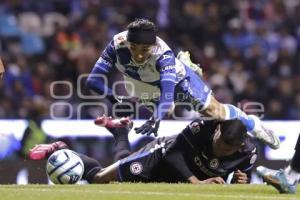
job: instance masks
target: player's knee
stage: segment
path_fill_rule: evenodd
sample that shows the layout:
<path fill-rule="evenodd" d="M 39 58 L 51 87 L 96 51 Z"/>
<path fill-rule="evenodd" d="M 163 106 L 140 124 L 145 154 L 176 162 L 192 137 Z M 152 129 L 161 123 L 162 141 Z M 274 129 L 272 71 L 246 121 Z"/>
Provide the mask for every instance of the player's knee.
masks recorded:
<path fill-rule="evenodd" d="M 213 97 L 211 102 L 207 107 L 202 113 L 207 116 L 210 117 L 211 117 L 218 120 L 223 120 L 225 118 L 223 104 L 220 103 L 215 99 Z"/>

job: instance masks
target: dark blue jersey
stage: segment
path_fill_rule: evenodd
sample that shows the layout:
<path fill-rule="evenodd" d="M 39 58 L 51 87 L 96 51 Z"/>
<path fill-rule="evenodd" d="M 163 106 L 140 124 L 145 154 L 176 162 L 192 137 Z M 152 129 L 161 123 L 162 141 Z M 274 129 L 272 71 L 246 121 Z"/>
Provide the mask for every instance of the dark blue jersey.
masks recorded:
<path fill-rule="evenodd" d="M 125 158 L 120 161 L 120 166 L 118 172 L 120 181 L 141 182 L 168 182 L 172 183 L 181 182 L 187 182 L 189 177 L 193 175 L 197 177 L 200 180 L 204 180 L 209 178 L 221 176 L 225 181 L 229 174 L 239 169 L 241 171 L 247 174 L 249 182 L 250 181 L 252 168 L 257 156 L 256 152 L 256 148 L 254 144 L 250 139 L 246 139 L 245 144 L 240 150 L 229 156 L 219 157 L 214 157 L 212 149 L 212 142 L 215 131 L 218 124 L 216 121 L 207 121 L 195 120 L 179 134 L 174 136 L 158 138 L 136 152 Z"/>
<path fill-rule="evenodd" d="M 231 155 L 222 157 L 218 157 L 214 156 L 213 151 L 213 147 L 212 143 L 215 130 L 219 122 L 213 120 L 209 121 L 195 120 L 188 126 L 177 136 L 176 140 L 173 145 L 170 149 L 170 153 L 175 152 L 180 152 L 183 156 L 186 163 L 191 172 L 201 180 L 213 177 L 219 176 L 226 180 L 229 174 L 234 171 L 239 169 L 241 171 L 247 174 L 249 179 L 252 171 L 253 165 L 256 160 L 257 156 L 256 147 L 249 137 L 245 141 L 245 145 L 238 151 Z"/>

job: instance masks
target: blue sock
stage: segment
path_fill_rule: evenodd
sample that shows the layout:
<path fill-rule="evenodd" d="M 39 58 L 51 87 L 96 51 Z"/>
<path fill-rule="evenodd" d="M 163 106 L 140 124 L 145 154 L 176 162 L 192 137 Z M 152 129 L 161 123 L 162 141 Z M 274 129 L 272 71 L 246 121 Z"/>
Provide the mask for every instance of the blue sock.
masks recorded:
<path fill-rule="evenodd" d="M 249 117 L 248 116 L 248 115 L 238 108 L 230 104 L 224 104 L 225 109 L 226 111 L 226 115 L 225 119 L 227 120 L 232 119 L 237 119 L 241 120 L 242 123 L 246 126 L 247 130 L 247 131 L 251 132 L 254 128 L 254 123 L 255 123 L 253 119 Z"/>

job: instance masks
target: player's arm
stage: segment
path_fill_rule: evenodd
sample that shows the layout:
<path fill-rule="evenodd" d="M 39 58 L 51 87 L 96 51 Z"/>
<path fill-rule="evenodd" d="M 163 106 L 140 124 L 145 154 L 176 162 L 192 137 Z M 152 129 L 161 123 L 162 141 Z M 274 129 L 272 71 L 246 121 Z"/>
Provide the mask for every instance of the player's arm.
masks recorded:
<path fill-rule="evenodd" d="M 144 134 L 149 135 L 153 133 L 156 137 L 157 136 L 158 128 L 159 128 L 160 120 L 169 112 L 173 105 L 174 101 L 174 93 L 176 80 L 175 61 L 175 57 L 172 51 L 167 51 L 157 60 L 156 67 L 159 72 L 160 72 L 160 85 L 161 95 L 157 106 L 154 110 L 153 116 L 142 125 L 141 127 L 135 128 L 136 133 Z"/>
<path fill-rule="evenodd" d="M 251 155 L 250 155 L 248 159 L 247 159 L 237 166 L 235 171 L 234 172 L 233 177 L 231 181 L 231 183 L 243 184 L 247 184 L 251 182 L 251 176 L 254 165 L 255 162 L 257 157 L 256 150 L 255 148 Z"/>
<path fill-rule="evenodd" d="M 107 76 L 107 74 L 111 71 L 114 66 L 116 62 L 116 54 L 114 46 L 114 41 L 112 40 L 107 46 L 97 61 L 92 71 L 89 75 L 86 82 L 87 87 L 91 89 L 101 95 L 103 94 L 107 94 L 107 95 L 112 97 L 113 93 L 112 89 L 107 86 L 107 80 L 105 80 Z"/>
<path fill-rule="evenodd" d="M 2 61 L 0 57 L 0 80 L 2 78 L 5 71 L 5 69 Z"/>
<path fill-rule="evenodd" d="M 177 151 L 170 151 L 172 152 L 168 152 L 164 157 L 164 160 L 171 166 L 187 181 L 192 182 L 190 181 L 195 181 L 196 183 L 196 178 L 190 170 L 185 161 L 183 156 L 181 152 Z"/>
<path fill-rule="evenodd" d="M 214 177 L 207 179 L 203 180 L 199 180 L 190 170 L 186 162 L 185 161 L 183 156 L 181 152 L 179 151 L 174 151 L 166 154 L 165 158 L 164 156 L 165 161 L 169 164 L 188 182 L 192 184 L 223 184 L 226 182 L 220 177 Z"/>
<path fill-rule="evenodd" d="M 167 51 L 159 58 L 157 62 L 157 66 L 156 66 L 160 73 L 160 85 L 161 95 L 160 97 L 158 106 L 153 115 L 155 119 L 162 119 L 170 110 L 171 109 L 174 102 L 174 93 L 176 82 L 175 58 L 175 57 L 172 51 Z"/>

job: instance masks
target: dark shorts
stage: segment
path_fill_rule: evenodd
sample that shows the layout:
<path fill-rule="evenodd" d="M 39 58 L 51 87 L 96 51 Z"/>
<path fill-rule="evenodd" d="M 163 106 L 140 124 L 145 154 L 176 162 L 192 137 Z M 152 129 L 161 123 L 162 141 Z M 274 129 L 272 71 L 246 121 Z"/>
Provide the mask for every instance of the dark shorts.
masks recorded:
<path fill-rule="evenodd" d="M 118 170 L 118 178 L 120 182 L 153 182 L 154 172 L 153 170 L 160 164 L 168 147 L 174 140 L 177 136 L 173 136 L 169 137 L 162 137 L 155 140 L 149 143 L 139 150 L 133 153 L 129 156 L 121 160 L 120 159 L 120 164 Z"/>

